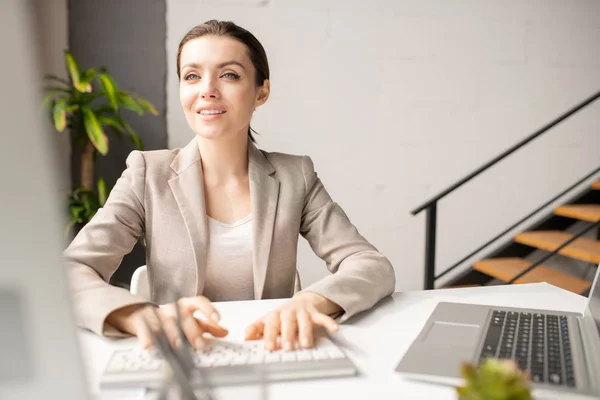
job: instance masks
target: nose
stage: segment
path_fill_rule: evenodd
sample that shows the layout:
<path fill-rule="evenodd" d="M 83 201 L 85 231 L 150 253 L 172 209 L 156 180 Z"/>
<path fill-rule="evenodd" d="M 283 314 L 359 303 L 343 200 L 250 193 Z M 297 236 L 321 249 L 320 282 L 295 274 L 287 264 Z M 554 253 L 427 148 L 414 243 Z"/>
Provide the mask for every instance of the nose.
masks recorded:
<path fill-rule="evenodd" d="M 199 85 L 200 89 L 199 95 L 203 98 L 217 98 L 218 96 L 218 89 L 216 85 L 216 81 L 211 78 L 207 78 L 203 80 L 201 85 Z"/>

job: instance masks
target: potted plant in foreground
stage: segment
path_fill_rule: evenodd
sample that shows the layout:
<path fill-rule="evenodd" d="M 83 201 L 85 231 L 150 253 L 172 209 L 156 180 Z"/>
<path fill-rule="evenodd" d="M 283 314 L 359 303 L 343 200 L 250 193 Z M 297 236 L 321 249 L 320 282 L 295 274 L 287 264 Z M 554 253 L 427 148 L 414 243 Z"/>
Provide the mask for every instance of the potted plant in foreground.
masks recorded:
<path fill-rule="evenodd" d="M 113 78 L 105 68 L 92 68 L 82 71 L 72 54 L 65 50 L 65 61 L 69 76 L 68 80 L 52 75 L 46 76 L 46 80 L 52 84 L 45 89 L 46 95 L 42 106 L 50 110 L 54 126 L 58 132 L 71 131 L 73 150 L 81 153 L 80 183 L 75 185 L 69 196 L 69 205 L 70 215 L 67 232 L 75 225 L 84 226 L 104 204 L 109 192 L 102 176 L 95 183 L 94 174 L 95 161 L 99 155 L 104 156 L 109 152 L 109 141 L 106 131 L 111 132 L 121 140 L 125 137 L 129 138 L 137 149 L 142 149 L 143 145 L 138 135 L 121 114 L 121 110 L 128 109 L 142 115 L 147 111 L 155 115 L 159 114 L 150 102 L 134 94 L 121 90 Z"/>
<path fill-rule="evenodd" d="M 511 360 L 500 360 L 492 358 L 488 358 L 480 365 L 463 364 L 461 374 L 465 381 L 464 386 L 457 388 L 458 400 L 531 400 L 531 384 L 528 372 L 520 370 L 515 362 Z"/>

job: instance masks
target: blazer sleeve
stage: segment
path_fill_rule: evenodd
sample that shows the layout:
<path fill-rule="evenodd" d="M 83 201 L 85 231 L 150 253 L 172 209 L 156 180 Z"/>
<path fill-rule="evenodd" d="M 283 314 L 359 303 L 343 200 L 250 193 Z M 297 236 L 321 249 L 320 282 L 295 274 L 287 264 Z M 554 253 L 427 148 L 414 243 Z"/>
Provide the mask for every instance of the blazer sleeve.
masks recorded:
<path fill-rule="evenodd" d="M 105 204 L 88 223 L 84 226 L 64 252 L 77 322 L 79 326 L 89 329 L 101 335 L 115 337 L 127 336 L 104 322 L 111 312 L 128 305 L 149 303 L 146 299 L 134 296 L 126 289 L 110 285 L 108 282 L 121 263 L 123 257 L 132 250 L 139 237 L 143 234 L 144 216 L 145 161 L 142 152 L 134 151 L 127 158 L 127 167 L 111 191 Z"/>
<path fill-rule="evenodd" d="M 362 311 L 370 308 L 384 297 L 393 293 L 395 289 L 395 273 L 389 260 L 384 256 L 360 234 L 339 205 L 334 203 L 314 170 L 313 161 L 304 155 L 302 165 L 306 188 L 300 232 L 310 245 L 315 254 L 325 261 L 328 269 L 332 274 L 302 290 L 314 292 L 338 304 L 344 311 L 340 319 L 340 323 Z"/>

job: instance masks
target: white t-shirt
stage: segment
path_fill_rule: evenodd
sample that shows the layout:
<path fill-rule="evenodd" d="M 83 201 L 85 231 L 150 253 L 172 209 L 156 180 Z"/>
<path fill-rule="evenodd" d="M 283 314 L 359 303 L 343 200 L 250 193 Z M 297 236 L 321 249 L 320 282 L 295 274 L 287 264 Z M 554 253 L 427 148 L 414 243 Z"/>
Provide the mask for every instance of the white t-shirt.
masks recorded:
<path fill-rule="evenodd" d="M 252 213 L 241 220 L 231 224 L 226 224 L 207 216 L 210 236 L 208 249 L 206 274 L 203 295 L 212 301 L 254 300 L 252 245 Z"/>

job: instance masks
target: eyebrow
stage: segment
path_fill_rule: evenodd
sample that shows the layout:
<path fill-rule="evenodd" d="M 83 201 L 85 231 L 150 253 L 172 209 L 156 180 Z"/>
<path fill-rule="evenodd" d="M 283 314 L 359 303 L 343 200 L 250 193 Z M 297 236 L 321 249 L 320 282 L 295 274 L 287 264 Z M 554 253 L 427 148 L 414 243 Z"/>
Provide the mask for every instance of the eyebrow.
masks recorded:
<path fill-rule="evenodd" d="M 245 67 L 240 63 L 236 61 L 232 60 L 231 61 L 227 61 L 219 64 L 217 64 L 217 68 L 223 68 L 230 65 L 236 65 L 240 67 L 245 70 Z M 196 63 L 187 63 L 181 67 L 182 70 L 187 67 L 198 68 L 200 67 L 200 64 Z"/>

